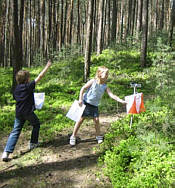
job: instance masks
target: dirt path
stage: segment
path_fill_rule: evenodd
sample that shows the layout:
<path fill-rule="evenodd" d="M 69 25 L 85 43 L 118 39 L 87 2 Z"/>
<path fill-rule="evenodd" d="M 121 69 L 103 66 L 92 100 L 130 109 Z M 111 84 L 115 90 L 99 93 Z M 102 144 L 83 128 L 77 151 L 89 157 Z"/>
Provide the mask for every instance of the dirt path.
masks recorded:
<path fill-rule="evenodd" d="M 98 173 L 100 170 L 96 163 L 97 161 L 98 155 L 93 148 L 98 147 L 98 145 L 94 136 L 94 126 L 92 120 L 87 120 L 82 126 L 79 132 L 79 137 L 78 144 L 74 147 L 69 146 L 69 135 L 72 130 L 72 128 L 64 130 L 51 142 L 46 143 L 42 143 L 40 147 L 30 151 L 27 150 L 28 141 L 23 134 L 21 136 L 13 154 L 11 156 L 12 159 L 8 163 L 0 162 L 0 188 L 9 188 L 13 187 L 18 188 L 24 188 L 32 187 L 41 188 L 45 187 L 52 188 L 87 188 L 104 187 L 111 188 L 110 182 L 109 184 L 107 180 L 100 179 Z M 111 116 L 101 116 L 100 119 L 101 126 L 101 130 L 103 134 L 106 132 L 110 125 L 110 123 L 118 119 L 119 116 L 116 114 Z M 1 139 L 0 151 L 2 154 L 3 146 L 7 139 L 7 136 Z"/>

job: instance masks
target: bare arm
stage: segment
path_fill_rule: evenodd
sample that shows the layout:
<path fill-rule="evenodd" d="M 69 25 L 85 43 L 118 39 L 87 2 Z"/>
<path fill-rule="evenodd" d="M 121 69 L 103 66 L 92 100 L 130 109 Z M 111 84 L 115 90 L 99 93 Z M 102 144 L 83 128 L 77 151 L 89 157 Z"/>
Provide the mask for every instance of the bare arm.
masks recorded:
<path fill-rule="evenodd" d="M 84 91 L 90 87 L 91 87 L 92 83 L 93 83 L 94 79 L 92 79 L 89 81 L 81 88 L 79 98 L 79 104 L 81 105 L 83 101 L 83 97 Z"/>
<path fill-rule="evenodd" d="M 127 102 L 121 99 L 117 96 L 112 93 L 111 91 L 107 86 L 106 90 L 109 96 L 113 99 L 123 104 L 127 104 L 125 103 Z"/>
<path fill-rule="evenodd" d="M 51 66 L 51 64 L 50 60 L 49 60 L 45 67 L 40 73 L 35 80 L 35 83 L 38 83 L 45 74 L 50 66 Z"/>

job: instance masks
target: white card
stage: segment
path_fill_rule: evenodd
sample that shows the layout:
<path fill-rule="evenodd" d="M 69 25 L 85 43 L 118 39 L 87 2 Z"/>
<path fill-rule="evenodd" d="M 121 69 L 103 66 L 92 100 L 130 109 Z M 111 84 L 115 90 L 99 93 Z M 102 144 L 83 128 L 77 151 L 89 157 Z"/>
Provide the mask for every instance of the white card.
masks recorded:
<path fill-rule="evenodd" d="M 43 106 L 45 97 L 45 93 L 34 93 L 35 109 L 36 108 L 37 109 L 41 109 Z"/>
<path fill-rule="evenodd" d="M 77 100 L 75 100 L 69 110 L 67 114 L 66 113 L 66 117 L 70 118 L 71 119 L 76 122 L 79 121 L 83 113 L 86 106 L 87 105 L 82 104 L 82 106 L 80 106 Z"/>

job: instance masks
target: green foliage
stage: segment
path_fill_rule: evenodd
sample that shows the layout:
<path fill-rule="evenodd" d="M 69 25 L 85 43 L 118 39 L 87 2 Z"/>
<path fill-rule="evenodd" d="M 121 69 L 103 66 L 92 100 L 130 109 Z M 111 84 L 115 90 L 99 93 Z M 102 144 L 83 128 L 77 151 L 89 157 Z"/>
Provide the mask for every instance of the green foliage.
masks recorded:
<path fill-rule="evenodd" d="M 119 145 L 106 152 L 104 159 L 105 166 L 104 171 L 105 174 L 110 177 L 112 183 L 115 188 L 120 187 L 136 188 L 143 187 L 168 187 L 173 186 L 175 175 L 175 160 L 174 156 L 175 152 L 173 152 L 169 149 L 164 149 L 159 145 L 149 146 L 132 136 L 126 140 L 122 140 Z"/>
<path fill-rule="evenodd" d="M 101 145 L 101 149 L 104 154 L 99 160 L 102 165 L 104 162 L 104 174 L 109 177 L 114 187 L 133 187 L 137 188 L 142 187 L 157 187 L 161 186 L 166 187 L 170 187 L 174 185 L 175 177 L 175 149 L 173 145 L 171 145 L 172 140 L 174 140 L 174 133 L 170 132 L 166 137 L 168 130 L 163 130 L 164 125 L 166 122 L 168 112 L 169 113 L 167 108 L 163 108 L 163 109 L 156 112 L 151 112 L 149 111 L 140 115 L 134 116 L 134 124 L 132 125 L 132 129 L 130 129 L 129 122 L 129 116 L 123 119 L 113 123 L 110 130 L 105 136 L 105 142 Z"/>
<path fill-rule="evenodd" d="M 130 117 L 129 115 L 124 118 L 113 123 L 109 131 L 105 136 L 105 142 L 100 146 L 100 150 L 103 154 L 99 159 L 99 164 L 102 165 L 104 174 L 111 180 L 113 187 L 117 188 L 118 187 L 137 188 L 142 187 L 148 188 L 153 187 L 175 187 L 175 146 L 174 148 L 175 138 L 174 134 L 175 130 L 174 124 L 175 122 L 174 114 L 175 116 L 174 103 L 174 92 L 175 72 L 173 68 L 174 64 L 174 52 L 170 52 L 169 46 L 168 48 L 161 38 L 157 38 L 156 41 L 155 48 L 157 51 L 153 53 L 149 53 L 149 59 L 151 67 L 140 70 L 135 67 L 135 71 L 132 71 L 131 75 L 129 74 L 130 68 L 127 72 L 127 76 L 124 78 L 131 76 L 133 73 L 135 79 L 140 74 L 145 76 L 145 80 L 141 79 L 143 85 L 142 92 L 147 95 L 148 99 L 145 104 L 146 108 L 146 113 L 135 115 L 131 129 L 129 124 Z"/>
<path fill-rule="evenodd" d="M 138 47 L 135 40 L 128 39 L 132 43 L 136 43 L 133 49 L 128 51 L 128 46 L 124 48 L 105 49 L 100 56 L 93 55 L 91 61 L 91 69 L 90 78 L 94 77 L 98 66 L 104 65 L 109 68 L 109 74 L 108 85 L 114 94 L 122 98 L 133 93 L 133 88 L 130 88 L 130 82 L 142 83 L 142 87 L 138 89 L 138 93 L 143 91 L 146 109 L 146 112 L 134 116 L 132 125 L 130 128 L 130 121 L 131 115 L 126 116 L 113 123 L 106 134 L 104 143 L 100 145 L 101 156 L 98 161 L 102 166 L 105 175 L 108 176 L 114 187 L 126 187 L 130 188 L 143 187 L 173 187 L 175 184 L 175 150 L 174 146 L 175 138 L 174 134 L 175 130 L 175 109 L 174 100 L 175 88 L 174 86 L 175 76 L 173 68 L 175 55 L 166 45 L 160 45 L 164 42 L 158 38 L 154 40 L 154 45 L 157 50 L 155 52 L 149 51 L 149 66 L 143 69 L 140 65 L 140 56 L 139 52 L 132 50 Z M 40 134 L 40 138 L 43 142 L 54 140 L 61 130 L 74 124 L 74 122 L 65 117 L 68 110 L 73 101 L 78 98 L 80 89 L 83 85 L 83 77 L 84 61 L 82 56 L 77 57 L 80 51 L 69 48 L 64 48 L 58 53 L 52 51 L 50 55 L 53 56 L 54 63 L 46 75 L 36 87 L 36 92 L 45 92 L 46 96 L 45 103 L 43 109 L 36 112 L 42 124 Z M 0 112 L 0 132 L 9 133 L 13 125 L 15 113 L 15 103 L 10 92 L 12 73 L 12 69 L 6 69 L 0 68 L 0 103 L 1 107 Z M 125 107 L 111 99 L 106 93 L 102 99 L 99 109 L 101 113 L 108 113 L 125 112 Z M 42 67 L 30 69 L 32 80 L 36 77 L 42 69 Z M 37 56 L 35 65 L 40 64 L 41 57 Z"/>

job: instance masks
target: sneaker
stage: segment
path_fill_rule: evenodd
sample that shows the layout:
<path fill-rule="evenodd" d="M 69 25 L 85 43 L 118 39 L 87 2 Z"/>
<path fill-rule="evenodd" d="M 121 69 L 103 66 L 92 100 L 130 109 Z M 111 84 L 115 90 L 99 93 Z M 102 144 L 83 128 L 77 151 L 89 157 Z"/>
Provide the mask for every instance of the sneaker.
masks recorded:
<path fill-rule="evenodd" d="M 31 150 L 39 146 L 39 143 L 30 143 L 29 146 L 29 150 Z"/>
<path fill-rule="evenodd" d="M 75 146 L 76 144 L 76 137 L 75 136 L 71 136 L 70 139 L 70 144 L 71 146 Z"/>
<path fill-rule="evenodd" d="M 11 153 L 7 152 L 3 152 L 2 157 L 2 161 L 3 161 L 7 162 L 9 159 L 9 154 Z"/>
<path fill-rule="evenodd" d="M 96 139 L 99 145 L 100 144 L 103 142 L 103 136 L 96 136 Z"/>

